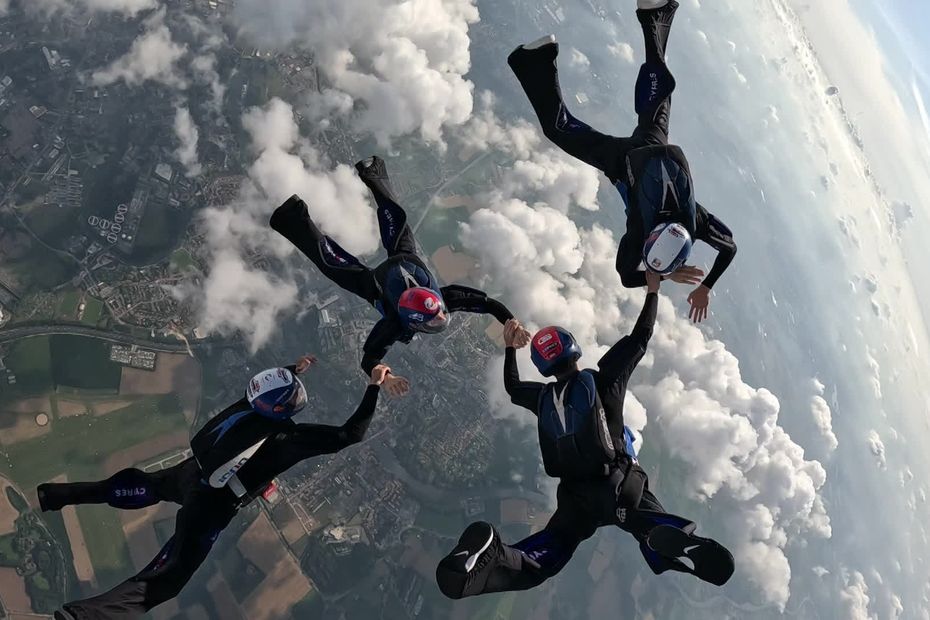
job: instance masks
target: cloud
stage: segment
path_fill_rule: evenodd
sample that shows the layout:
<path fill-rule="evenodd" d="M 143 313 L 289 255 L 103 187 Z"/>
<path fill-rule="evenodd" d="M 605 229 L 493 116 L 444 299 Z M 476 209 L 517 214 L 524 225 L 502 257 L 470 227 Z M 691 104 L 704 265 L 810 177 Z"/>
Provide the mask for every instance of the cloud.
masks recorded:
<path fill-rule="evenodd" d="M 637 425 L 645 425 L 647 415 L 646 440 L 656 442 L 662 451 L 684 463 L 685 478 L 678 483 L 696 501 L 712 501 L 716 514 L 728 515 L 722 528 L 738 562 L 738 573 L 750 580 L 769 601 L 783 608 L 788 599 L 791 570 L 785 551 L 789 536 L 796 540 L 808 534 L 827 538 L 833 533 L 820 493 L 827 477 L 818 461 L 804 459 L 804 452 L 778 424 L 779 402 L 769 391 L 748 386 L 741 378 L 738 361 L 719 341 L 711 340 L 684 320 L 666 297 L 661 297 L 657 330 L 628 395 L 628 410 L 636 413 Z M 631 329 L 642 303 L 642 291 L 623 289 L 614 268 L 617 239 L 601 226 L 579 227 L 570 219 L 567 211 L 538 202 L 537 189 L 531 178 L 515 177 L 478 198 L 485 205 L 461 225 L 461 246 L 480 259 L 488 288 L 504 293 L 517 317 L 534 327 L 557 323 L 572 330 L 584 350 L 586 363 L 593 364 L 607 347 Z M 488 389 L 496 405 L 504 403 L 497 365 Z M 528 161 L 550 158 L 549 148 L 533 149 Z M 523 354 L 521 367 L 527 377 L 536 375 Z M 569 208 L 581 207 L 576 195 L 565 200 Z M 583 163 L 571 161 L 568 165 L 586 167 Z"/>
<path fill-rule="evenodd" d="M 578 68 L 590 68 L 590 60 L 586 55 L 576 48 L 571 48 L 569 58 L 569 65 Z"/>
<path fill-rule="evenodd" d="M 868 609 L 870 598 L 868 594 L 869 589 L 862 574 L 855 570 L 852 574 L 844 573 L 844 587 L 839 594 L 839 600 L 843 613 L 843 617 L 848 620 L 872 620 L 876 617 L 871 615 Z"/>
<path fill-rule="evenodd" d="M 886 465 L 885 446 L 876 430 L 873 429 L 868 432 L 867 441 L 869 449 L 876 458 L 878 464 L 881 469 L 885 469 Z"/>
<path fill-rule="evenodd" d="M 91 79 L 93 84 L 102 86 L 109 85 L 121 80 L 130 85 L 136 85 L 149 81 L 155 81 L 176 88 L 186 88 L 187 81 L 178 68 L 177 63 L 187 53 L 187 46 L 173 41 L 169 27 L 163 23 L 165 13 L 162 9 L 156 16 L 147 20 L 146 31 L 133 42 L 129 51 L 106 68 L 95 71 Z"/>
<path fill-rule="evenodd" d="M 821 577 L 830 573 L 830 571 L 822 566 L 819 565 L 812 568 L 812 570 L 816 576 Z"/>
<path fill-rule="evenodd" d="M 519 193 L 562 213 L 567 213 L 571 205 L 590 211 L 598 210 L 597 197 L 600 182 L 597 170 L 589 166 L 579 165 L 577 160 L 561 151 L 545 146 L 540 135 L 531 125 L 521 120 L 511 124 L 503 124 L 493 111 L 494 97 L 488 91 L 479 94 L 478 112 L 463 128 L 457 139 L 462 142 L 464 154 L 493 148 L 517 159 L 512 166 L 505 169 L 500 180 L 496 183 L 500 197 Z"/>
<path fill-rule="evenodd" d="M 484 152 L 494 150 L 503 152 L 513 157 L 526 161 L 530 158 L 534 150 L 539 149 L 542 141 L 539 134 L 533 125 L 522 119 L 504 125 L 494 113 L 495 97 L 491 91 L 483 91 L 478 94 L 476 111 L 469 120 L 456 135 L 456 141 L 460 148 L 459 157 L 463 160 L 470 158 L 477 152 Z"/>
<path fill-rule="evenodd" d="M 226 91 L 226 85 L 222 83 L 219 75 L 216 69 L 217 60 L 215 55 L 210 53 L 193 57 L 190 66 L 196 80 L 207 85 L 211 92 L 210 108 L 218 114 L 221 110 Z"/>
<path fill-rule="evenodd" d="M 333 165 L 300 135 L 292 107 L 278 98 L 263 107 L 249 109 L 243 116 L 243 126 L 249 135 L 256 157 L 236 199 L 229 204 L 214 206 L 202 210 L 199 225 L 204 235 L 209 267 L 206 281 L 200 286 L 187 285 L 176 288 L 175 295 L 197 307 L 201 326 L 208 331 L 224 334 L 242 333 L 246 338 L 253 352 L 264 346 L 273 335 L 281 317 L 295 312 L 301 305 L 296 303 L 299 288 L 296 275 L 290 272 L 272 274 L 255 266 L 268 253 L 279 260 L 295 254 L 291 245 L 271 229 L 267 223 L 272 211 L 294 192 L 305 198 L 313 221 L 352 253 L 361 254 L 373 251 L 379 245 L 374 215 L 367 200 L 367 190 L 349 165 Z M 308 268 L 307 258 L 297 256 L 301 273 Z"/>
<path fill-rule="evenodd" d="M 611 55 L 630 64 L 634 64 L 635 60 L 634 51 L 631 45 L 625 42 L 620 42 L 613 44 L 609 44 L 607 48 Z"/>
<path fill-rule="evenodd" d="M 23 0 L 22 4 L 30 11 L 36 11 L 48 14 L 59 13 L 68 13 L 80 11 L 85 12 L 102 12 L 117 13 L 129 17 L 133 17 L 146 10 L 152 9 L 158 6 L 157 0 L 27 0 Z M 9 0 L 4 0 L 8 6 Z"/>
<path fill-rule="evenodd" d="M 467 121 L 472 111 L 472 84 L 464 78 L 470 67 L 468 26 L 479 21 L 478 10 L 472 0 L 410 0 L 400 3 L 390 0 L 321 0 L 309 3 L 302 0 L 282 0 L 275 2 L 272 11 L 264 0 L 244 0 L 237 3 L 235 13 L 241 32 L 261 46 L 293 52 L 295 48 L 310 52 L 329 85 L 322 93 L 330 100 L 350 100 L 352 104 L 337 109 L 358 133 L 370 132 L 384 148 L 394 137 L 415 133 L 429 143 L 440 144 L 444 128 L 460 126 Z"/>
<path fill-rule="evenodd" d="M 185 168 L 187 177 L 195 177 L 201 175 L 202 167 L 198 160 L 197 149 L 199 134 L 198 130 L 192 119 L 189 109 L 185 107 L 177 107 L 174 122 L 174 130 L 180 144 L 174 153 L 178 160 Z"/>
<path fill-rule="evenodd" d="M 869 370 L 869 374 L 868 378 L 876 399 L 881 401 L 882 397 L 881 368 L 874 356 L 874 351 L 870 348 L 868 348 L 866 354 L 865 360 Z"/>
<path fill-rule="evenodd" d="M 838 446 L 838 441 L 832 429 L 832 415 L 830 407 L 822 395 L 824 394 L 824 385 L 816 379 L 813 379 L 813 385 L 817 393 L 812 397 L 811 404 L 811 410 L 815 424 L 823 439 L 825 447 L 828 453 L 834 451 Z"/>
<path fill-rule="evenodd" d="M 298 290 L 296 284 L 250 266 L 243 256 L 232 249 L 226 249 L 213 246 L 208 276 L 203 284 L 203 289 L 185 284 L 174 291 L 180 298 L 197 304 L 201 312 L 200 326 L 209 333 L 231 334 L 238 331 L 245 336 L 253 353 L 273 335 L 277 327 L 277 319 L 280 314 L 293 309 L 296 304 Z M 209 209 L 204 218 L 208 221 L 207 232 L 213 237 L 223 235 L 216 230 L 223 215 L 231 214 Z"/>

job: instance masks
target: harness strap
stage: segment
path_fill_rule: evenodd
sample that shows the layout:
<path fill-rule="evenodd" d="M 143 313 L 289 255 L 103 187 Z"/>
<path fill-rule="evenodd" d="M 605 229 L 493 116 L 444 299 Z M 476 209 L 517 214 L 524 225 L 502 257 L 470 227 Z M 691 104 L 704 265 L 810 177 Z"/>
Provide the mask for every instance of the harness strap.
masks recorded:
<path fill-rule="evenodd" d="M 618 490 L 618 506 L 621 508 L 634 509 L 638 508 L 643 495 L 644 490 L 647 479 L 647 474 L 638 464 L 631 459 L 629 459 L 623 471 L 623 477 Z"/>

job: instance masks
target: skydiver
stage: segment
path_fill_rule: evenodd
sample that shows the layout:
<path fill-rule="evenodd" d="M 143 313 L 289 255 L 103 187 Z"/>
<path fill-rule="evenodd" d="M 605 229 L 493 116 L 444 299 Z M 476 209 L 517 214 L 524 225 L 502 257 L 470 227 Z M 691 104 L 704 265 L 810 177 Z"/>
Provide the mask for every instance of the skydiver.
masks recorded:
<path fill-rule="evenodd" d="M 54 616 L 56 620 L 88 620 L 138 618 L 157 605 L 176 597 L 204 560 L 221 531 L 226 528 L 239 509 L 263 492 L 275 477 L 304 459 L 334 453 L 363 440 L 376 408 L 379 390 L 390 370 L 387 366 L 378 364 L 371 370 L 369 385 L 356 412 L 341 426 L 295 423 L 291 418 L 306 405 L 307 393 L 298 376 L 317 362 L 307 355 L 291 366 L 264 370 L 249 381 L 245 396 L 210 420 L 191 440 L 192 457 L 170 468 L 148 473 L 133 468 L 125 469 L 102 481 L 39 485 L 37 489 L 41 510 L 50 511 L 77 504 L 105 504 L 122 509 L 139 509 L 164 501 L 182 505 L 177 513 L 175 533 L 151 563 L 138 574 L 101 595 L 65 604 Z"/>
<path fill-rule="evenodd" d="M 436 580 L 443 594 L 454 599 L 482 594 L 533 588 L 556 574 L 566 565 L 581 542 L 592 536 L 599 527 L 615 525 L 636 537 L 648 565 L 656 575 L 669 570 L 687 572 L 716 585 L 724 585 L 734 570 L 732 554 L 714 540 L 695 536 L 696 523 L 666 512 L 648 486 L 648 478 L 637 462 L 632 431 L 624 425 L 623 404 L 629 378 L 645 352 L 655 324 L 660 276 L 650 270 L 645 275 L 648 290 L 644 306 L 632 332 L 617 342 L 598 362 L 598 370 L 579 370 L 580 347 L 570 333 L 559 327 L 546 327 L 532 337 L 531 359 L 543 376 L 556 378 L 556 383 L 521 382 L 516 357 L 518 322 L 509 320 L 503 333 L 506 346 L 504 384 L 512 402 L 533 412 L 538 417 L 538 435 L 546 474 L 560 479 L 557 494 L 557 509 L 544 529 L 513 545 L 504 545 L 493 525 L 485 522 L 473 522 L 464 531 L 454 549 L 437 565 Z"/>
<path fill-rule="evenodd" d="M 482 291 L 456 284 L 441 286 L 417 253 L 415 239 L 407 221 L 407 215 L 395 198 L 384 160 L 374 155 L 355 164 L 360 177 L 375 198 L 382 243 L 389 257 L 374 269 L 369 268 L 320 231 L 310 217 L 306 203 L 295 194 L 274 212 L 270 220 L 271 227 L 289 240 L 317 266 L 323 274 L 337 285 L 371 303 L 381 315 L 363 345 L 362 369 L 367 373 L 385 356 L 393 342 L 409 343 L 416 333 L 433 334 L 447 329 L 451 312 L 460 311 L 491 314 L 503 324 L 514 316 L 501 302 L 490 298 Z M 384 382 L 390 395 L 404 395 L 410 388 L 406 378 L 390 374 Z M 530 334 L 524 329 L 517 337 L 524 344 L 528 343 Z"/>
<path fill-rule="evenodd" d="M 635 109 L 639 122 L 630 137 L 623 138 L 602 134 L 573 116 L 563 101 L 556 63 L 559 47 L 552 34 L 518 47 L 508 56 L 508 63 L 518 78 L 539 119 L 544 135 L 569 154 L 603 171 L 622 197 L 627 218 L 626 230 L 620 242 L 616 263 L 623 285 L 628 288 L 645 286 L 645 280 L 640 265 L 676 282 L 699 285 L 689 294 L 690 318 L 700 323 L 707 315 L 711 289 L 733 260 L 737 250 L 730 230 L 717 218 L 695 201 L 690 167 L 680 147 L 669 144 L 669 122 L 672 93 L 676 83 L 665 62 L 666 47 L 673 19 L 679 3 L 674 0 L 637 0 L 637 17 L 642 27 L 645 43 L 645 62 L 641 67 L 635 87 Z M 718 253 L 710 273 L 701 281 L 703 270 L 686 264 L 695 238 L 715 248 Z"/>

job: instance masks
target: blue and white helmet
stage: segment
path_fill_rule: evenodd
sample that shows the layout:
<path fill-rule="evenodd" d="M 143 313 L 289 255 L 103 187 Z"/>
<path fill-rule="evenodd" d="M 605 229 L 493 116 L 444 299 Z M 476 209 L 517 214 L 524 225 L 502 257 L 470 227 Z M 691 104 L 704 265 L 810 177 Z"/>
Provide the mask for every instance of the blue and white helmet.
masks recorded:
<path fill-rule="evenodd" d="M 687 229 L 680 223 L 672 222 L 657 225 L 651 232 L 645 242 L 643 250 L 643 261 L 647 269 L 664 276 L 672 273 L 684 264 L 690 255 L 692 248 L 692 241 L 691 236 Z"/>
<path fill-rule="evenodd" d="M 269 368 L 254 376 L 249 383 L 246 394 L 249 402 L 253 409 L 259 414 L 272 419 L 283 420 L 291 417 L 304 408 L 307 402 L 307 394 L 303 384 L 288 368 Z"/>

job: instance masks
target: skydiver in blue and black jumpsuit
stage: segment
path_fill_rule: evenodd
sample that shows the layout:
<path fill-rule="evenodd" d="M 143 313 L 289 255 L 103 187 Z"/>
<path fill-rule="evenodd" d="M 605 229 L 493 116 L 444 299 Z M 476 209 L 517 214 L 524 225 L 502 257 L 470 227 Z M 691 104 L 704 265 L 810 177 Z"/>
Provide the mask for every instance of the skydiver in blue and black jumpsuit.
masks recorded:
<path fill-rule="evenodd" d="M 547 475 L 559 478 L 556 510 L 544 529 L 513 545 L 504 545 L 494 527 L 484 522 L 473 523 L 464 531 L 456 547 L 439 563 L 435 576 L 442 593 L 454 599 L 487 593 L 531 589 L 559 572 L 568 562 L 579 544 L 593 535 L 601 526 L 616 526 L 629 532 L 639 541 L 642 554 L 655 575 L 669 570 L 688 572 L 718 586 L 726 582 L 734 570 L 731 554 L 714 540 L 695 536 L 696 523 L 667 512 L 649 488 L 646 475 L 637 462 L 632 432 L 624 425 L 623 406 L 627 385 L 651 338 L 657 311 L 659 275 L 649 273 L 646 301 L 632 332 L 616 343 L 598 362 L 598 369 L 580 370 L 576 362 L 582 353 L 570 333 L 559 327 L 545 328 L 532 337 L 532 359 L 543 375 L 556 377 L 555 383 L 521 381 L 512 336 L 515 320 L 505 327 L 504 385 L 513 403 L 530 410 L 537 417 L 540 446 Z"/>
<path fill-rule="evenodd" d="M 385 356 L 393 342 L 409 343 L 416 333 L 434 333 L 444 330 L 448 321 L 448 313 L 459 311 L 491 314 L 502 324 L 514 316 L 501 302 L 490 298 L 482 291 L 456 284 L 442 286 L 417 254 L 416 242 L 407 221 L 407 215 L 395 197 L 384 161 L 376 156 L 356 163 L 356 169 L 375 199 L 381 239 L 389 258 L 373 269 L 369 268 L 329 237 L 323 234 L 311 219 L 306 204 L 295 194 L 275 211 L 270 220 L 271 227 L 289 240 L 316 265 L 325 276 L 342 288 L 358 296 L 374 306 L 382 317 L 375 325 L 363 345 L 362 369 L 367 373 Z M 401 394 L 407 390 L 407 381 L 401 377 L 390 376 L 384 384 L 391 394 Z"/>
<path fill-rule="evenodd" d="M 167 469 L 147 473 L 135 468 L 123 469 L 102 482 L 42 483 L 37 489 L 41 510 L 48 511 L 79 504 L 107 504 L 118 509 L 140 509 L 162 502 L 179 503 L 174 534 L 150 564 L 137 574 L 103 594 L 66 604 L 55 615 L 56 620 L 121 620 L 141 617 L 150 609 L 177 596 L 206 558 L 215 541 L 240 509 L 264 491 L 274 478 L 305 459 L 336 452 L 363 440 L 376 408 L 380 385 L 389 369 L 381 364 L 372 370 L 370 383 L 355 413 L 342 426 L 296 423 L 290 418 L 304 405 L 296 399 L 302 393 L 303 404 L 307 401 L 302 382 L 295 375 L 315 362 L 315 358 L 303 358 L 297 365 L 265 371 L 250 381 L 250 387 L 273 372 L 292 379 L 291 384 L 252 398 L 252 391 L 211 419 L 191 440 L 193 456 Z M 211 472 L 226 472 L 222 468 L 231 464 L 231 474 L 215 483 Z M 274 411 L 261 408 L 270 402 L 276 405 Z M 236 486 L 227 481 L 234 476 Z M 245 451 L 258 444 L 257 450 Z"/>
<path fill-rule="evenodd" d="M 572 115 L 563 101 L 556 62 L 559 46 L 551 36 L 518 48 L 509 55 L 508 61 L 533 107 L 545 136 L 567 153 L 601 170 L 621 194 L 627 218 L 626 230 L 619 244 L 616 267 L 625 288 L 645 286 L 643 269 L 644 244 L 656 225 L 665 222 L 679 222 L 687 229 L 691 239 L 704 241 L 718 252 L 710 272 L 701 280 L 703 271 L 687 265 L 664 276 L 677 282 L 700 285 L 689 296 L 692 319 L 699 321 L 706 317 L 710 291 L 735 257 L 737 249 L 730 229 L 695 200 L 690 168 L 681 147 L 669 144 L 669 125 L 672 93 L 676 82 L 666 64 L 665 52 L 674 16 L 679 4 L 674 0 L 638 0 L 637 18 L 642 27 L 645 46 L 645 60 L 635 86 L 635 99 L 638 124 L 630 137 L 617 137 L 600 133 Z"/>

